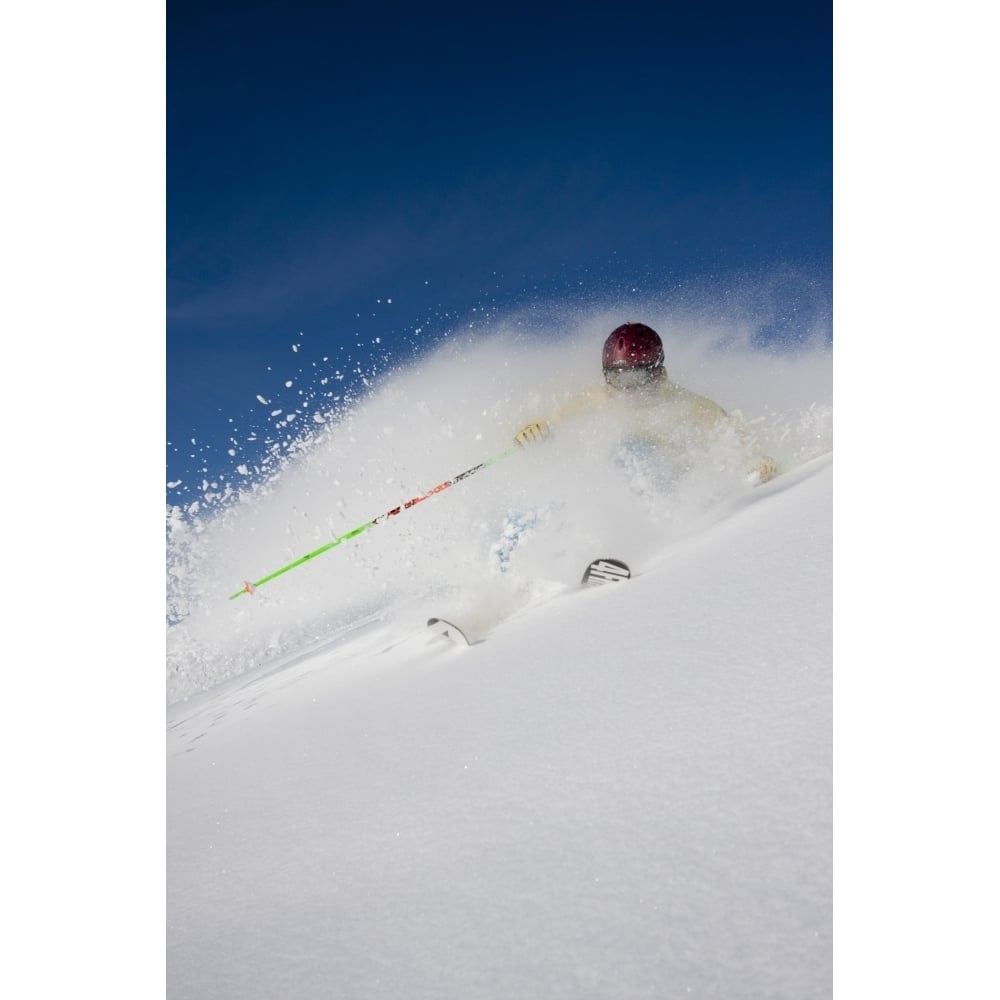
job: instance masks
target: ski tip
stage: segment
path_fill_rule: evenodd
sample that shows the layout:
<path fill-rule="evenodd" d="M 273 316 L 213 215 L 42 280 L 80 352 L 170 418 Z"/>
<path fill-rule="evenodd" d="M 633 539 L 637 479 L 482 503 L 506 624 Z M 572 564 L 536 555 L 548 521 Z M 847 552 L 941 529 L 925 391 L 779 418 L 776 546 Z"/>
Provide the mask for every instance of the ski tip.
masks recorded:
<path fill-rule="evenodd" d="M 593 561 L 588 565 L 583 575 L 581 583 L 586 584 L 601 584 L 624 581 L 631 578 L 631 570 L 624 561 L 612 558 L 601 558 Z"/>
<path fill-rule="evenodd" d="M 473 645 L 468 636 L 463 630 L 453 623 L 447 620 L 435 617 L 427 619 L 427 627 L 437 634 L 450 641 L 462 645 Z"/>

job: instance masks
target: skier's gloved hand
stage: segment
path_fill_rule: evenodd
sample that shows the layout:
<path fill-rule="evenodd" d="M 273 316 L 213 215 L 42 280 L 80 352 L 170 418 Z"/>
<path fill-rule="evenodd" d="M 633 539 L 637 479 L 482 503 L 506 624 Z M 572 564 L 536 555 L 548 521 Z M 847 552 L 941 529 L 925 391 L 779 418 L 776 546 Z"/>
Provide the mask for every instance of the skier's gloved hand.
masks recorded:
<path fill-rule="evenodd" d="M 543 422 L 534 422 L 527 425 L 518 432 L 515 436 L 516 443 L 524 447 L 535 442 L 540 441 L 549 436 L 550 431 L 548 425 Z"/>
<path fill-rule="evenodd" d="M 777 465 L 775 461 L 768 456 L 761 456 L 754 464 L 749 473 L 749 478 L 754 485 L 759 485 L 767 482 L 774 478 L 777 474 Z"/>

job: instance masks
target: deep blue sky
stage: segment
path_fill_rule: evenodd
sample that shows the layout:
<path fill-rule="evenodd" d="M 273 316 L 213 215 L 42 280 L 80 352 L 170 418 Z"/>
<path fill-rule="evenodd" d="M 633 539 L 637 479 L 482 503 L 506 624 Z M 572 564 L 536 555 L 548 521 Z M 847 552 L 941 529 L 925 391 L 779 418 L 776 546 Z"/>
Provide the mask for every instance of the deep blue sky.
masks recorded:
<path fill-rule="evenodd" d="M 544 293 L 610 294 L 637 281 L 661 285 L 787 263 L 829 284 L 832 253 L 832 12 L 830 4 L 695 5 L 535 3 L 385 5 L 172 3 L 167 5 L 167 395 L 168 479 L 184 479 L 186 488 L 235 464 L 225 453 L 229 419 L 254 413 L 256 393 L 279 387 L 293 344 L 302 344 L 302 361 L 348 352 L 363 366 L 374 351 L 412 343 L 415 327 L 438 329 L 485 302 L 496 308 Z"/>

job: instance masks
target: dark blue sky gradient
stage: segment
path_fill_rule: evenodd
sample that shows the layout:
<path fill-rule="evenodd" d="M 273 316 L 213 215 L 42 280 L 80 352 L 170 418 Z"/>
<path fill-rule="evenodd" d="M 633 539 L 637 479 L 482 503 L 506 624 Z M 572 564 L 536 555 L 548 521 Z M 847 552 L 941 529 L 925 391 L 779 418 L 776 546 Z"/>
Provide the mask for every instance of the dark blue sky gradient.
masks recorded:
<path fill-rule="evenodd" d="M 380 351 L 412 343 L 414 328 L 457 319 L 485 302 L 498 309 L 540 294 L 608 294 L 637 281 L 662 286 L 788 265 L 829 290 L 832 267 L 832 12 L 829 4 L 714 5 L 682 12 L 667 4 L 498 4 L 471 11 L 466 4 L 385 5 L 172 3 L 167 6 L 167 402 L 168 478 L 192 481 L 226 468 L 227 417 L 248 413 L 294 342 L 308 343 L 311 358 L 345 349 L 364 365 L 364 346 L 380 337 Z"/>

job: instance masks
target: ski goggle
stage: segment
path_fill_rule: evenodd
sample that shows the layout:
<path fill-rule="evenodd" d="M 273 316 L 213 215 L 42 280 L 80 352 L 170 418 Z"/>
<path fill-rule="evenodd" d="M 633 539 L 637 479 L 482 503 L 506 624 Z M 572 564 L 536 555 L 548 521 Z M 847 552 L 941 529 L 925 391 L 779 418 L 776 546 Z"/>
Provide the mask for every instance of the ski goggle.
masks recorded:
<path fill-rule="evenodd" d="M 616 389 L 625 390 L 639 388 L 650 385 L 660 377 L 663 371 L 662 365 L 658 364 L 625 368 L 609 368 L 604 370 L 604 374 L 607 384 Z"/>

